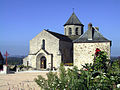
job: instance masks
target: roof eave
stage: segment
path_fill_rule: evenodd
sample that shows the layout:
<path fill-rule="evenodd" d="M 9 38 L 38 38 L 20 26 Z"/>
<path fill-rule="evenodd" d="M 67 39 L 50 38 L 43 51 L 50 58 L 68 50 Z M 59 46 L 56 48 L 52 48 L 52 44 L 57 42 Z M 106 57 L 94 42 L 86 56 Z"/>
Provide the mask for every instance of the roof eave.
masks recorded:
<path fill-rule="evenodd" d="M 106 42 L 111 42 L 109 43 L 113 42 L 109 40 L 107 41 L 89 41 L 81 42 L 83 41 L 79 42 L 78 40 L 78 42 L 76 41 L 72 43 L 96 43 L 103 42 L 101 43 Z"/>
<path fill-rule="evenodd" d="M 62 26 L 70 25 L 74 25 L 81 26 L 85 26 L 82 24 L 65 24 Z"/>

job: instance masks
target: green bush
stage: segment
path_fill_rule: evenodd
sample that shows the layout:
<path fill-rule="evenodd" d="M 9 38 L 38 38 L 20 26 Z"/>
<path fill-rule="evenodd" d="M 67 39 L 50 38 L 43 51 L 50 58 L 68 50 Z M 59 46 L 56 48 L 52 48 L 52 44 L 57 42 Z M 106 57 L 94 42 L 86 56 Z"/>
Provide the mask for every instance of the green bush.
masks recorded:
<path fill-rule="evenodd" d="M 101 51 L 97 49 L 95 55 L 94 63 L 92 64 L 87 64 L 83 65 L 83 68 L 79 70 L 77 67 L 75 67 L 72 69 L 65 70 L 64 66 L 62 63 L 59 70 L 59 75 L 56 74 L 58 73 L 49 72 L 47 75 L 47 79 L 43 78 L 40 74 L 38 77 L 39 78 L 35 78 L 35 82 L 42 88 L 46 90 L 114 90 L 118 90 L 117 85 L 120 84 L 120 71 L 119 60 L 114 61 L 116 62 L 111 63 L 111 62 L 108 58 L 106 52 Z"/>
<path fill-rule="evenodd" d="M 24 68 L 28 70 L 28 69 L 33 67 L 29 66 L 24 66 L 23 64 L 21 65 L 17 65 L 17 68 L 21 69 L 20 70 Z"/>

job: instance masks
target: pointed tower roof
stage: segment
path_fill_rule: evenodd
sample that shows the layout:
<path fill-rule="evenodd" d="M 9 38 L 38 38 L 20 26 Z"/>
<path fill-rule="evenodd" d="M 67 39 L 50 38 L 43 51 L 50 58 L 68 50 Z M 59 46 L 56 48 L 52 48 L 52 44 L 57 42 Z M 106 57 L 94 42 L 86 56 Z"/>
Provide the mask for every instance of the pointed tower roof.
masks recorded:
<path fill-rule="evenodd" d="M 68 20 L 64 25 L 64 26 L 69 25 L 83 25 L 75 14 L 74 11 L 71 16 Z"/>

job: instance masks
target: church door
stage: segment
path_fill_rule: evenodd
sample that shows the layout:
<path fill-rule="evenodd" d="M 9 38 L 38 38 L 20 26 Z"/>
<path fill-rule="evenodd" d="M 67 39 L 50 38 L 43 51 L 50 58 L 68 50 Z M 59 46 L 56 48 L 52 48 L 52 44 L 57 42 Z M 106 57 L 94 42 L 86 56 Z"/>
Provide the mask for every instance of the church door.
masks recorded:
<path fill-rule="evenodd" d="M 40 60 L 40 68 L 45 69 L 46 69 L 46 60 L 45 56 L 42 56 Z"/>

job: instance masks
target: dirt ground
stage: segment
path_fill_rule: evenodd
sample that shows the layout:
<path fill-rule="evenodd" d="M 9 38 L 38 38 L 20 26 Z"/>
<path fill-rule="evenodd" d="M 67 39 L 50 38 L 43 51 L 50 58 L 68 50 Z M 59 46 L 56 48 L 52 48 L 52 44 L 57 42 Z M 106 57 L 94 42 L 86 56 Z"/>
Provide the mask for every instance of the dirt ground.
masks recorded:
<path fill-rule="evenodd" d="M 49 73 L 47 72 L 25 72 L 23 73 L 9 74 L 3 75 L 5 74 L 0 75 L 0 90 L 40 90 L 40 87 L 34 82 L 34 78 L 35 78 L 39 75 L 41 75 L 46 78 L 46 73 Z"/>

